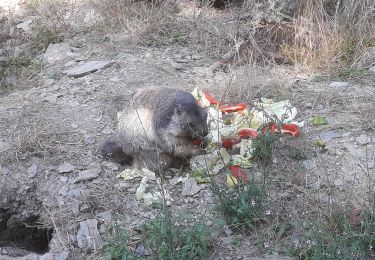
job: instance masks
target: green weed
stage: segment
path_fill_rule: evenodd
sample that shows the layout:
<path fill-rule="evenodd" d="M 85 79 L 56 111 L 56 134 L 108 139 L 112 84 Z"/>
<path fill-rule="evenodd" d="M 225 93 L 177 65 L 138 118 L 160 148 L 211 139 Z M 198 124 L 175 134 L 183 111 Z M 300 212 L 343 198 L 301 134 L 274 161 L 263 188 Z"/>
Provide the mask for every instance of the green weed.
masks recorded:
<path fill-rule="evenodd" d="M 348 218 L 343 214 L 337 215 L 327 221 L 317 223 L 313 226 L 308 235 L 305 242 L 305 246 L 296 254 L 302 259 L 344 259 L 363 259 L 367 257 L 375 257 L 375 214 L 368 212 L 362 216 L 362 220 L 360 226 L 355 226 L 349 223 Z"/>
<path fill-rule="evenodd" d="M 265 214 L 264 203 L 266 194 L 261 186 L 251 181 L 248 183 L 244 183 L 240 181 L 231 189 L 217 185 L 213 180 L 211 186 L 216 199 L 216 206 L 219 212 L 223 214 L 226 224 L 240 231 L 244 231 L 254 229 L 257 224 L 264 219 Z"/>
<path fill-rule="evenodd" d="M 194 223 L 187 227 L 182 228 L 177 226 L 175 223 L 172 223 L 172 218 L 168 210 L 168 213 L 163 213 L 160 217 L 153 220 L 144 226 L 144 235 L 146 243 L 152 250 L 157 259 L 173 260 L 174 259 L 201 259 L 207 254 L 208 236 L 208 229 L 204 222 Z"/>

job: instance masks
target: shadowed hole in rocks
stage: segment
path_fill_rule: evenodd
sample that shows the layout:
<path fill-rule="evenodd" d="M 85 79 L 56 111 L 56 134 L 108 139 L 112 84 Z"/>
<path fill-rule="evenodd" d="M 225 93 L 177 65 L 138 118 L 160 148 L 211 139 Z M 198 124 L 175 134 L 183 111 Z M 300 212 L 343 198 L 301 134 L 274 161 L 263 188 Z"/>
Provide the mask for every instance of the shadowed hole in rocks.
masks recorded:
<path fill-rule="evenodd" d="M 41 227 L 37 222 L 39 218 L 38 216 L 29 217 L 26 221 L 22 221 L 9 224 L 8 221 L 11 215 L 1 214 L 1 208 L 0 211 L 0 247 L 10 247 L 25 250 L 31 252 L 42 254 L 48 252 L 48 247 L 53 233 L 53 229 L 49 228 Z"/>

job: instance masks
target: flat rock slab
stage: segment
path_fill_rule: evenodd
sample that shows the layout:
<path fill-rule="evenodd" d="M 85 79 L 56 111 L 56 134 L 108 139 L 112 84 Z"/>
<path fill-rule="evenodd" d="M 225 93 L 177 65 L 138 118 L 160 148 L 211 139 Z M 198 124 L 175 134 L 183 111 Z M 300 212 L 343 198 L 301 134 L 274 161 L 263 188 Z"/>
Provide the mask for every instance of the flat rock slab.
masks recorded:
<path fill-rule="evenodd" d="M 77 234 L 77 243 L 79 248 L 83 248 L 91 250 L 99 250 L 102 244 L 102 241 L 98 228 L 97 229 L 98 221 L 95 219 L 89 219 L 79 223 L 80 227 Z"/>
<path fill-rule="evenodd" d="M 189 178 L 183 185 L 182 191 L 182 195 L 185 196 L 192 196 L 198 193 L 203 189 L 206 188 L 206 185 L 198 185 L 197 181 L 193 178 Z"/>
<path fill-rule="evenodd" d="M 67 75 L 67 76 L 74 77 L 81 77 L 94 72 L 100 69 L 104 69 L 110 66 L 115 63 L 112 61 L 89 61 L 85 63 L 84 64 L 76 66 L 66 71 Z"/>
<path fill-rule="evenodd" d="M 74 166 L 71 164 L 67 162 L 64 162 L 64 163 L 60 165 L 57 169 L 57 171 L 59 174 L 73 172 L 71 171 L 75 170 L 75 166 Z"/>
<path fill-rule="evenodd" d="M 321 139 L 326 142 L 330 141 L 335 138 L 339 138 L 342 137 L 342 134 L 338 132 L 334 131 L 326 131 L 328 132 L 321 133 L 320 136 Z"/>
<path fill-rule="evenodd" d="M 79 173 L 78 177 L 74 180 L 74 183 L 80 183 L 78 182 L 88 181 L 96 178 L 99 177 L 99 172 L 100 174 L 101 170 L 100 168 L 93 168 L 95 169 L 90 169 L 79 172 Z"/>
<path fill-rule="evenodd" d="M 328 85 L 331 87 L 335 87 L 342 88 L 349 87 L 350 85 L 350 83 L 348 82 L 340 82 L 336 81 L 338 82 L 333 82 Z"/>

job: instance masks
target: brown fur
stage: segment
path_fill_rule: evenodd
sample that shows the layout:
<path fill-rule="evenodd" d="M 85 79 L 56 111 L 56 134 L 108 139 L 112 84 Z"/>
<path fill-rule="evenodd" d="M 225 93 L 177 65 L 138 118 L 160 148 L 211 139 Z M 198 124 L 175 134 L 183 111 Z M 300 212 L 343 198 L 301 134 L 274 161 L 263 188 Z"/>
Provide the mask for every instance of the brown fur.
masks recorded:
<path fill-rule="evenodd" d="M 104 157 L 112 159 L 120 163 L 124 163 L 129 164 L 134 159 L 134 166 L 138 168 L 146 167 L 154 171 L 161 171 L 167 168 L 177 168 L 187 163 L 188 159 L 192 156 L 204 153 L 203 148 L 208 144 L 204 141 L 200 147 L 193 144 L 193 139 L 197 137 L 206 137 L 208 132 L 207 123 L 207 112 L 197 104 L 195 99 L 189 92 L 165 88 L 162 89 L 140 89 L 134 97 L 130 108 L 125 109 L 118 113 L 118 127 L 114 142 L 108 142 L 103 145 L 101 150 Z"/>

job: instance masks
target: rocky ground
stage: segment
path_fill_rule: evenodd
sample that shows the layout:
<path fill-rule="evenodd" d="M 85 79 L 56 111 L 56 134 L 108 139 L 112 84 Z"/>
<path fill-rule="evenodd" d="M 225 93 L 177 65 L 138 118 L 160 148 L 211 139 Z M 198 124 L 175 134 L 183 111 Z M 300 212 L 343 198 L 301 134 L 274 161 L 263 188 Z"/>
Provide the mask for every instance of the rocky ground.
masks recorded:
<path fill-rule="evenodd" d="M 116 129 L 116 112 L 126 107 L 135 90 L 142 86 L 175 87 L 192 91 L 197 85 L 228 102 L 246 102 L 262 96 L 289 99 L 299 112 L 299 119 L 305 121 L 302 135 L 297 138 L 283 138 L 275 152 L 268 182 L 270 190 L 270 224 L 281 215 L 300 220 L 317 211 L 310 202 L 325 204 L 348 204 L 359 209 L 366 204 L 374 189 L 375 131 L 375 73 L 367 68 L 355 75 L 319 76 L 299 73 L 291 66 L 256 68 L 247 65 L 237 66 L 226 72 L 220 71 L 213 73 L 211 67 L 215 61 L 191 47 L 172 46 L 148 47 L 127 45 L 127 35 L 92 32 L 74 36 L 59 43 L 51 44 L 42 55 L 43 65 L 40 71 L 10 91 L 4 91 L 0 98 L 0 242 L 11 239 L 13 243 L 1 244 L 0 259 L 100 259 L 100 250 L 108 225 L 116 219 L 136 236 L 138 228 L 148 220 L 157 217 L 158 210 L 146 206 L 134 198 L 138 181 L 123 181 L 115 176 L 125 168 L 103 159 L 98 155 L 98 147 Z M 186 183 L 176 183 L 173 177 L 165 187 L 173 196 L 172 212 L 192 212 L 194 216 L 207 215 L 209 225 L 216 229 L 208 259 L 250 259 L 264 254 L 269 255 L 280 250 L 280 245 L 265 235 L 260 249 L 257 237 L 270 231 L 265 226 L 247 236 L 235 233 L 230 228 L 220 226 L 218 213 L 213 209 L 214 201 L 212 192 L 208 186 L 193 184 L 195 190 L 189 190 Z M 329 124 L 319 126 L 311 126 L 312 115 L 325 116 Z M 314 146 L 315 140 L 324 140 L 327 144 L 324 153 Z M 296 160 L 296 153 L 305 152 L 308 156 Z M 28 243 L 15 233 L 21 234 L 36 243 Z M 139 251 L 145 250 L 141 243 L 135 244 Z"/>

